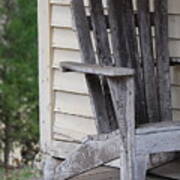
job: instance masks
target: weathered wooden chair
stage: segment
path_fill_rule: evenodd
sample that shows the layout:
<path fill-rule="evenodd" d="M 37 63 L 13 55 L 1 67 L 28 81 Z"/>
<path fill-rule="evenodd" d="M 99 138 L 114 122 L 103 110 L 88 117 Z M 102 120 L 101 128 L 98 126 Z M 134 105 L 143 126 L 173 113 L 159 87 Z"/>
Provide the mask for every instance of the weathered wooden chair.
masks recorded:
<path fill-rule="evenodd" d="M 85 74 L 90 94 L 96 115 L 97 122 L 98 136 L 90 136 L 83 141 L 82 145 L 61 164 L 57 167 L 56 172 L 55 179 L 65 179 L 106 163 L 120 157 L 120 174 L 121 180 L 145 180 L 146 170 L 152 166 L 149 159 L 150 155 L 162 152 L 174 152 L 180 150 L 180 123 L 176 123 L 172 121 L 171 95 L 170 80 L 170 60 L 168 50 L 168 25 L 167 0 L 155 0 L 154 5 L 155 9 L 153 14 L 149 12 L 149 0 L 137 0 L 137 12 L 134 14 L 132 0 L 108 0 L 108 17 L 104 12 L 101 0 L 89 0 L 90 4 L 91 15 L 87 17 L 84 5 L 82 0 L 73 0 L 72 5 L 73 15 L 81 49 L 82 55 L 83 63 L 79 63 L 65 62 L 61 63 L 62 69 L 65 72 L 71 71 Z M 94 50 L 91 38 L 91 32 L 94 33 L 95 44 L 96 48 Z M 109 41 L 108 32 L 111 32 L 111 40 L 112 48 L 110 48 Z M 152 46 L 155 39 L 155 47 Z"/>

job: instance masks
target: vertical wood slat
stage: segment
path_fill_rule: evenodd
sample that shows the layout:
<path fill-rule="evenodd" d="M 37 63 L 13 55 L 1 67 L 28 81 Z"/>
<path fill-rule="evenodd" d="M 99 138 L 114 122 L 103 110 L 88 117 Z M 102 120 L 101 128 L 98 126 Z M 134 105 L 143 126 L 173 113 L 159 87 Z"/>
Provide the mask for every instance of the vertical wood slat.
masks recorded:
<path fill-rule="evenodd" d="M 158 91 L 159 100 L 160 108 L 160 115 L 161 121 L 171 121 L 172 119 L 171 93 L 170 82 L 170 76 L 169 57 L 168 36 L 168 4 L 167 0 L 156 0 L 155 3 L 155 29 L 156 45 L 157 63 Z"/>
<path fill-rule="evenodd" d="M 141 74 L 142 73 L 138 56 L 137 42 L 135 30 L 136 26 L 135 26 L 133 9 L 132 2 L 131 0 L 108 0 L 110 29 L 111 29 L 112 40 L 113 52 L 116 66 L 129 67 L 133 67 L 136 71 L 135 78 L 135 82 L 136 104 L 136 122 L 137 124 L 141 124 L 147 122 L 146 114 L 144 93 L 143 84 L 143 80 Z"/>
<path fill-rule="evenodd" d="M 150 13 L 149 4 L 149 0 L 138 0 L 137 4 L 138 6 L 138 12 L 139 30 L 141 51 L 141 55 L 142 59 L 144 80 L 145 98 L 148 120 L 150 122 L 156 122 L 160 121 L 159 116 L 158 96 L 157 93 L 156 79 L 154 63 L 153 50 L 152 37 L 151 30 Z"/>
<path fill-rule="evenodd" d="M 109 43 L 107 30 L 106 27 L 106 21 L 103 9 L 102 0 L 90 0 L 91 17 L 93 29 L 95 37 L 96 47 L 97 52 L 99 61 L 100 64 L 108 66 L 112 66 L 113 64 L 113 62 L 111 56 L 110 47 Z"/>
<path fill-rule="evenodd" d="M 103 7 L 102 0 L 90 0 L 89 3 L 90 3 L 91 15 L 92 25 L 95 39 L 96 45 L 96 49 L 98 57 L 99 64 L 108 66 L 112 66 L 113 65 L 113 61 L 111 55 L 110 47 L 109 42 L 108 35 L 106 27 L 106 21 Z M 115 113 L 113 107 L 112 101 L 109 90 L 109 87 L 105 78 L 103 78 L 102 81 L 102 86 L 104 94 L 105 101 L 106 105 L 110 128 L 110 131 L 112 131 L 118 128 L 117 122 L 115 117 Z"/>
<path fill-rule="evenodd" d="M 72 3 L 72 8 L 73 16 L 75 21 L 76 29 L 81 50 L 82 58 L 82 60 L 86 63 L 91 64 L 95 64 L 96 62 L 95 54 L 93 48 L 92 41 L 91 41 L 89 28 L 86 16 L 83 0 L 73 0 Z M 97 122 L 96 123 L 98 132 L 100 133 L 104 133 L 109 132 L 109 124 L 105 103 L 101 86 L 100 81 L 100 80 L 97 76 L 89 75 L 85 75 L 86 79 L 93 106 L 95 112 Z"/>
<path fill-rule="evenodd" d="M 52 68 L 50 45 L 51 39 L 50 18 L 49 20 L 50 14 L 50 9 L 48 0 L 39 0 L 38 5 L 38 10 L 39 34 L 38 39 L 39 37 L 39 86 L 40 116 L 40 137 L 41 149 L 43 153 L 47 153 L 51 147 L 52 139 L 52 122 L 53 116 L 52 118 L 53 106 L 53 100 L 52 79 Z M 46 37 L 46 43 L 44 43 L 44 37 Z"/>

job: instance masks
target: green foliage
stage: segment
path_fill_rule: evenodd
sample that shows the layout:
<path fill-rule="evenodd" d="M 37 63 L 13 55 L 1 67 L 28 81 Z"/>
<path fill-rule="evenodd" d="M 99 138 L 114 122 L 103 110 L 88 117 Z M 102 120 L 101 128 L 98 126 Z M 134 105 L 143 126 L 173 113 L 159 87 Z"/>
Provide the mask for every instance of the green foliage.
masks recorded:
<path fill-rule="evenodd" d="M 0 169 L 0 180 L 32 180 L 33 177 L 33 179 L 35 178 L 39 178 L 40 176 L 40 172 L 38 170 L 27 167 L 26 168 L 11 170 L 10 169 L 8 173 L 5 173 L 4 169 Z"/>
<path fill-rule="evenodd" d="M 28 146 L 29 149 L 33 148 L 34 144 L 36 144 L 38 140 L 38 134 L 39 130 L 38 123 L 38 73 L 37 66 L 38 68 L 37 55 L 37 9 L 36 11 L 37 1 L 35 0 L 1 0 L 0 5 L 0 19 L 2 19 L 2 22 L 0 22 L 0 121 L 3 126 L 3 129 L 0 134 L 0 147 L 4 146 L 6 140 L 8 139 L 9 143 L 18 142 L 26 148 Z"/>

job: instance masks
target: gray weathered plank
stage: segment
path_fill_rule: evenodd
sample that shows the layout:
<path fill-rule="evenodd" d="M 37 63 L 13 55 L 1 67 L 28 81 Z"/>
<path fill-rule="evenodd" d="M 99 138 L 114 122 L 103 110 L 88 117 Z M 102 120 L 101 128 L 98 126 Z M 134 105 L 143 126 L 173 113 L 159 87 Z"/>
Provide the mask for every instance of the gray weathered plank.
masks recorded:
<path fill-rule="evenodd" d="M 83 142 L 81 146 L 77 148 L 75 152 L 68 156 L 66 160 L 56 168 L 56 178 L 67 178 L 82 173 L 99 166 L 104 164 L 112 160 L 120 157 L 120 162 L 122 159 L 122 145 L 120 140 L 122 137 L 119 130 L 114 131 L 114 132 L 106 134 L 91 136 L 87 137 Z M 165 121 L 160 123 L 152 123 L 155 125 L 151 125 L 151 131 L 145 131 L 145 127 L 142 128 L 142 133 L 141 130 L 136 130 L 137 134 L 135 137 L 137 142 L 136 153 L 141 154 L 153 153 L 161 151 L 163 148 L 163 151 L 168 151 L 174 149 L 176 149 L 180 146 L 176 143 L 171 144 L 171 140 L 177 141 L 177 138 L 179 138 L 179 130 L 180 124 L 175 123 L 170 125 L 170 128 L 168 128 L 168 124 Z M 142 166 L 148 168 L 156 167 L 163 163 L 167 161 L 161 154 L 151 156 L 148 160 L 147 166 Z M 137 162 L 144 160 L 140 158 Z M 124 166 L 122 163 L 119 167 Z M 146 126 L 147 130 L 150 128 Z M 171 133 L 175 131 L 175 134 Z M 141 166 L 137 164 L 138 167 Z"/>
<path fill-rule="evenodd" d="M 43 165 L 43 180 L 54 180 L 54 172 L 56 168 L 61 162 L 54 158 L 50 156 L 45 155 L 47 156 L 45 157 L 44 155 L 43 159 L 44 157 L 43 162 L 44 160 Z"/>
<path fill-rule="evenodd" d="M 106 28 L 106 22 L 103 9 L 102 0 L 91 0 L 89 1 L 90 3 L 91 17 L 93 29 L 95 39 L 96 47 L 96 51 L 98 56 L 98 60 L 101 65 L 111 66 L 113 65 L 113 61 L 111 57 L 110 47 L 108 38 L 108 34 Z"/>
<path fill-rule="evenodd" d="M 120 164 L 121 164 L 120 174 L 121 180 L 138 180 L 135 176 L 135 169 L 136 164 L 135 153 L 135 121 L 134 90 L 134 79 L 132 77 L 128 78 L 121 79 L 115 78 L 108 78 L 108 81 L 110 85 L 110 89 L 113 102 L 115 110 L 117 120 L 118 120 L 120 136 L 119 141 L 121 152 L 120 154 L 121 158 Z"/>
<path fill-rule="evenodd" d="M 63 180 L 86 171 L 104 164 L 105 163 L 110 161 L 119 157 L 120 153 L 120 144 L 118 143 L 113 143 L 119 141 L 119 137 L 118 135 L 116 136 L 111 136 L 111 138 L 103 136 L 103 140 L 97 139 L 99 140 L 89 139 L 85 142 L 73 153 L 63 162 L 59 165 L 56 169 L 55 179 L 59 180 Z"/>
<path fill-rule="evenodd" d="M 133 76 L 134 74 L 134 70 L 129 68 L 114 67 L 108 66 L 102 66 L 94 64 L 74 63 L 76 62 L 61 62 L 61 66 L 63 71 L 66 72 L 72 71 L 82 73 L 95 75 L 99 75 L 111 77 L 120 77 Z"/>
<path fill-rule="evenodd" d="M 135 80 L 136 106 L 136 122 L 137 124 L 141 124 L 147 121 L 145 109 L 145 102 L 143 84 L 143 80 L 141 74 L 141 69 L 138 55 L 137 42 L 135 30 L 136 26 L 135 26 L 133 9 L 132 6 L 132 1 L 130 0 L 108 0 L 109 18 L 111 32 L 113 52 L 116 66 L 126 67 L 130 67 L 134 68 L 136 72 L 135 75 Z"/>
<path fill-rule="evenodd" d="M 171 101 L 170 82 L 170 76 L 169 57 L 168 36 L 168 7 L 167 0 L 156 0 L 155 3 L 155 28 L 156 46 L 157 66 L 158 88 L 158 92 L 160 107 L 160 117 L 162 121 L 171 121 L 172 119 Z"/>
<path fill-rule="evenodd" d="M 136 134 L 144 134 L 153 133 L 153 132 L 155 133 L 160 131 L 162 132 L 172 130 L 172 131 L 175 130 L 180 130 L 180 123 L 178 122 L 160 122 L 158 123 L 150 123 L 139 126 L 136 130 Z"/>
<path fill-rule="evenodd" d="M 90 171 L 75 177 L 70 179 L 71 180 L 116 180 L 120 178 L 119 171 L 120 170 L 116 168 L 112 168 L 104 167 L 105 166 L 97 168 L 96 168 Z M 148 175 L 146 178 L 146 180 L 169 180 L 169 179 L 161 177 L 155 176 L 156 175 L 152 176 Z M 171 169 L 170 166 L 168 170 Z"/>
<path fill-rule="evenodd" d="M 89 3 L 90 3 L 91 15 L 92 25 L 95 39 L 97 56 L 98 56 L 98 61 L 100 65 L 112 66 L 113 65 L 113 61 L 111 55 L 110 47 L 109 43 L 108 34 L 106 27 L 106 21 L 103 7 L 102 0 L 90 0 Z M 112 131 L 118 128 L 117 121 L 115 117 L 115 113 L 112 104 L 112 100 L 110 95 L 109 88 L 107 83 L 106 78 L 102 78 L 102 85 L 107 111 L 108 116 L 110 125 L 110 131 Z"/>
<path fill-rule="evenodd" d="M 86 16 L 83 0 L 72 0 L 72 5 L 73 17 L 75 21 L 76 31 L 77 29 L 78 38 L 82 54 L 82 60 L 86 63 L 91 64 L 95 64 L 96 60 L 90 35 L 89 28 Z M 97 128 L 99 132 L 100 133 L 109 132 L 109 122 L 106 110 L 105 102 L 99 78 L 95 76 L 89 75 L 85 75 L 86 78 L 89 91 L 93 105 L 97 121 Z"/>
<path fill-rule="evenodd" d="M 159 114 L 158 97 L 157 92 L 156 79 L 154 62 L 153 51 L 151 28 L 150 15 L 149 0 L 139 0 L 137 1 L 138 7 L 139 33 L 140 37 L 141 57 L 143 66 L 144 84 L 145 96 L 146 102 L 147 114 L 149 122 L 156 122 L 160 121 Z"/>
<path fill-rule="evenodd" d="M 180 144 L 176 142 L 178 142 L 180 138 L 180 130 L 172 130 L 168 131 L 164 131 L 155 133 L 144 134 L 138 135 L 136 136 L 137 140 L 136 152 L 137 152 L 140 154 L 151 154 L 163 152 L 174 152 L 179 150 L 180 148 Z"/>
<path fill-rule="evenodd" d="M 150 170 L 150 174 L 156 175 L 164 177 L 171 179 L 177 180 L 180 179 L 180 170 L 179 172 L 180 166 L 180 159 L 175 160 L 177 161 L 173 161 L 162 166 L 152 170 L 151 172 Z"/>
<path fill-rule="evenodd" d="M 146 178 L 147 167 L 148 165 L 149 155 L 136 155 L 135 158 L 134 164 L 133 164 L 135 169 L 134 178 L 131 179 L 133 180 L 145 180 Z"/>

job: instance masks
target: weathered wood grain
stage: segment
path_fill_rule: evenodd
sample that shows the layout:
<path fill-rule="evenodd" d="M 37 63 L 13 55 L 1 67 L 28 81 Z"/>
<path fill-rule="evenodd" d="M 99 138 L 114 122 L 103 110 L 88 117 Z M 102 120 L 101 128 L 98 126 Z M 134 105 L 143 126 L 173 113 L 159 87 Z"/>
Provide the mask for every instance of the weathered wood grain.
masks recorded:
<path fill-rule="evenodd" d="M 174 131 L 161 132 L 149 134 L 143 134 L 137 137 L 138 141 L 137 142 L 136 151 L 141 154 L 150 154 L 164 152 L 174 152 L 179 150 L 180 148 L 180 144 L 178 143 L 180 136 L 180 130 L 172 130 Z"/>
<path fill-rule="evenodd" d="M 90 64 L 96 64 L 96 60 L 90 35 L 88 24 L 84 7 L 83 1 L 82 0 L 74 1 L 76 0 L 72 1 L 72 6 L 73 16 L 75 21 L 76 29 L 78 36 L 79 43 L 81 48 L 82 56 L 82 60 L 87 63 Z M 94 111 L 96 115 L 97 123 L 97 128 L 99 132 L 99 133 L 108 132 L 109 132 L 109 123 L 107 114 L 106 109 L 105 102 L 100 82 L 100 80 L 97 76 L 87 75 L 86 76 L 87 84 L 89 88 L 89 92 L 92 98 L 91 97 L 92 100 Z"/>
<path fill-rule="evenodd" d="M 98 56 L 98 60 L 101 65 L 112 66 L 113 64 L 113 62 L 111 56 L 110 47 L 108 37 L 108 33 L 106 27 L 106 23 L 103 6 L 102 4 L 102 0 L 90 0 L 90 6 L 92 25 L 94 34 L 96 45 L 96 51 Z"/>
<path fill-rule="evenodd" d="M 43 180 L 54 180 L 54 173 L 55 169 L 60 163 L 61 162 L 56 159 L 52 157 L 47 155 L 48 156 L 44 157 L 43 172 Z"/>
<path fill-rule="evenodd" d="M 50 43 L 51 39 L 50 36 L 51 32 L 50 31 L 49 16 L 50 18 L 50 8 L 47 0 L 44 1 L 40 0 L 38 4 L 38 16 L 39 26 L 38 31 L 39 29 L 39 37 L 38 35 L 39 44 L 38 42 L 39 48 L 39 98 L 40 107 L 39 105 L 40 111 L 40 132 L 41 136 L 40 137 L 41 149 L 44 153 L 48 152 L 48 148 L 51 146 L 52 128 L 52 98 L 52 94 L 53 94 L 51 85 L 52 75 L 51 61 L 50 58 L 51 60 Z M 44 43 L 44 37 L 46 37 L 46 43 Z M 43 60 L 47 59 L 47 61 Z"/>
<path fill-rule="evenodd" d="M 153 133 L 153 132 L 155 133 L 161 131 L 161 132 L 173 130 L 180 130 L 180 123 L 178 122 L 172 122 L 168 121 L 170 122 L 164 122 L 154 123 L 150 123 L 139 126 L 136 130 L 136 134 L 144 134 Z"/>
<path fill-rule="evenodd" d="M 110 43 L 109 45 L 108 33 L 106 27 L 106 19 L 104 14 L 104 10 L 102 2 L 102 0 L 91 0 L 89 1 L 90 5 L 91 17 L 93 30 L 95 39 L 97 56 L 98 56 L 98 63 L 101 65 L 112 66 L 113 64 L 113 60 L 111 56 Z M 118 128 L 117 121 L 115 117 L 115 113 L 112 104 L 112 100 L 110 94 L 109 89 L 106 78 L 102 78 L 102 89 L 103 89 L 106 106 L 108 116 L 110 127 L 110 131 L 114 130 Z"/>
<path fill-rule="evenodd" d="M 148 164 L 149 156 L 150 155 L 136 155 L 135 158 L 134 165 L 133 163 L 135 170 L 134 169 L 135 174 L 134 172 L 134 177 L 131 179 L 136 180 L 145 180 L 146 178 L 146 173 Z"/>
<path fill-rule="evenodd" d="M 180 137 L 180 130 L 178 124 L 156 124 L 145 126 L 135 129 L 135 123 L 140 124 L 148 121 L 152 122 L 161 120 L 165 121 L 173 119 L 169 113 L 171 107 L 170 100 L 170 88 L 169 69 L 168 41 L 167 20 L 167 1 L 163 2 L 159 0 L 155 1 L 155 14 L 154 18 L 157 55 L 157 63 L 154 63 L 151 28 L 149 9 L 148 5 L 149 1 L 138 1 L 138 22 L 140 35 L 142 62 L 138 55 L 136 29 L 135 19 L 131 0 L 113 0 L 108 2 L 109 8 L 109 16 L 115 65 L 122 67 L 127 67 L 135 69 L 135 88 L 134 85 L 133 72 L 128 74 L 122 71 L 122 68 L 115 68 L 103 66 L 108 62 L 110 66 L 112 61 L 108 39 L 108 34 L 106 31 L 106 22 L 101 1 L 90 0 L 92 18 L 91 18 L 96 44 L 97 55 L 101 66 L 96 65 L 95 53 L 93 47 L 90 36 L 90 29 L 82 0 L 76 1 L 74 0 L 72 4 L 77 31 L 84 62 L 87 64 L 66 63 L 62 63 L 63 71 L 73 71 L 85 73 L 89 89 L 92 94 L 94 106 L 97 114 L 99 132 L 108 132 L 110 126 L 106 109 L 104 94 L 104 90 L 102 84 L 106 81 L 101 81 L 96 75 L 106 76 L 111 95 L 114 109 L 119 128 L 119 133 L 112 136 L 107 135 L 101 136 L 97 139 L 93 137 L 87 140 L 57 168 L 56 178 L 65 179 L 74 175 L 105 163 L 115 158 L 120 157 L 120 172 L 121 180 L 144 180 L 148 166 L 148 160 L 150 154 L 163 152 L 176 151 L 180 149 L 180 145 L 175 143 Z M 158 88 L 158 93 L 157 95 L 156 80 L 155 66 L 157 66 Z M 161 18 L 165 25 L 160 25 Z M 159 101 L 160 111 L 158 108 L 158 99 Z M 167 109 L 167 114 L 162 113 Z M 167 89 L 162 93 L 163 88 Z M 133 106 L 136 101 L 136 107 Z M 157 8 L 161 8 L 160 12 Z M 103 121 L 105 116 L 105 124 Z"/>
<path fill-rule="evenodd" d="M 99 166 L 103 164 L 119 157 L 120 153 L 120 144 L 118 143 L 112 143 L 112 141 L 115 142 L 119 141 L 119 136 L 111 136 L 111 138 L 105 137 L 104 135 L 103 140 L 94 140 L 93 137 L 91 141 L 91 137 L 87 140 L 73 153 L 63 162 L 56 168 L 55 180 L 63 180 L 91 169 Z"/>
<path fill-rule="evenodd" d="M 112 77 L 121 77 L 125 76 L 125 77 L 129 76 L 133 76 L 134 74 L 134 70 L 129 68 L 117 67 L 106 66 L 102 66 L 94 64 L 74 63 L 76 62 L 61 62 L 61 66 L 63 71 L 66 72 L 70 71 L 71 72 L 76 72 L 88 74 L 97 75 Z"/>
<path fill-rule="evenodd" d="M 151 122 L 155 122 L 160 121 L 159 114 L 158 97 L 157 93 L 156 78 L 154 62 L 153 51 L 152 37 L 151 28 L 150 17 L 149 0 L 138 0 L 137 2 L 138 6 L 139 34 L 140 38 L 141 56 L 143 68 L 144 81 L 144 85 L 146 104 L 148 121 Z"/>
<path fill-rule="evenodd" d="M 114 57 L 116 66 L 126 67 L 130 67 L 134 68 L 136 72 L 135 75 L 135 80 L 136 106 L 136 122 L 137 124 L 141 124 L 147 121 L 145 110 L 145 102 L 143 86 L 143 80 L 141 74 L 142 73 L 138 56 L 137 42 L 135 30 L 135 26 L 133 9 L 131 0 L 121 0 L 123 1 L 115 0 L 110 0 L 108 1 L 109 13 L 109 18 L 111 33 L 112 44 Z"/>
<path fill-rule="evenodd" d="M 70 155 L 67 158 L 64 162 L 57 167 L 56 172 L 56 179 L 65 179 L 89 170 L 112 160 L 120 157 L 120 161 L 122 162 L 123 155 L 123 151 L 122 147 L 123 145 L 120 140 L 122 136 L 119 129 L 111 133 L 93 136 L 90 136 L 83 140 L 83 144 L 78 146 L 76 150 Z M 155 167 L 161 163 L 167 161 L 161 158 L 157 162 L 158 157 L 161 157 L 161 154 L 157 155 L 153 155 L 149 160 L 148 154 L 163 151 L 175 150 L 180 147 L 175 143 L 171 144 L 171 140 L 177 141 L 177 138 L 179 138 L 180 132 L 180 123 L 172 123 L 169 129 L 166 121 L 161 123 L 152 123 L 150 130 L 148 126 L 145 131 L 145 127 L 141 127 L 140 129 L 136 130 L 135 141 L 137 145 L 135 149 L 136 153 L 136 160 L 132 166 L 138 168 L 138 174 L 135 176 L 139 179 L 141 174 L 144 177 L 142 170 L 146 170 L 149 168 Z M 123 164 L 121 163 L 120 167 L 124 167 L 124 162 Z M 171 132 L 177 132 L 174 134 Z"/>
<path fill-rule="evenodd" d="M 121 180 L 129 180 L 136 179 L 135 176 L 136 165 L 135 150 L 135 121 L 134 90 L 134 80 L 131 76 L 131 78 L 117 79 L 119 78 L 108 78 L 108 81 L 110 85 L 110 89 L 117 120 L 118 120 L 120 136 L 119 140 L 119 144 L 121 144 L 120 148 L 122 151 L 120 155 L 121 157 L 121 165 L 120 174 Z"/>
<path fill-rule="evenodd" d="M 180 159 L 176 159 L 178 160 L 172 161 L 171 162 L 161 166 L 157 168 L 152 170 L 149 174 L 156 175 L 164 177 L 166 177 L 166 179 L 173 179 L 175 180 L 180 179 L 180 171 L 179 173 L 180 165 Z"/>
<path fill-rule="evenodd" d="M 171 121 L 172 119 L 171 101 L 170 82 L 170 76 L 169 57 L 168 36 L 168 10 L 167 0 L 156 0 L 155 3 L 155 26 L 156 46 L 157 66 L 158 88 L 158 92 L 160 108 L 160 115 L 161 121 Z"/>

